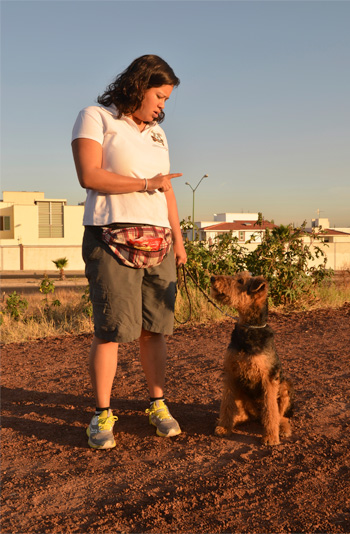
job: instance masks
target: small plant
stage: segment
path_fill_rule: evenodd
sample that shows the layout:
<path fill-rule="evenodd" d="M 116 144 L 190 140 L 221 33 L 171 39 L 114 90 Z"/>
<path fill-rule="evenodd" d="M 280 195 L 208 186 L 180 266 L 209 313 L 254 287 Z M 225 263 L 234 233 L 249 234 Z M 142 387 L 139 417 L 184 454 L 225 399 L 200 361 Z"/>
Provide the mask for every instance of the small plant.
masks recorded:
<path fill-rule="evenodd" d="M 24 298 L 23 298 L 14 291 L 8 298 L 6 301 L 6 309 L 12 318 L 18 321 L 28 307 L 28 301 Z"/>
<path fill-rule="evenodd" d="M 68 264 L 68 260 L 65 256 L 64 258 L 60 258 L 56 260 L 52 260 L 52 261 L 56 266 L 60 273 L 60 280 L 64 280 L 65 279 L 65 275 L 64 270 L 67 266 Z"/>
<path fill-rule="evenodd" d="M 54 293 L 55 289 L 55 286 L 53 282 L 45 275 L 45 276 L 41 282 L 39 289 L 39 291 L 45 295 L 46 297 L 46 302 L 47 300 L 47 295 L 50 293 Z"/>
<path fill-rule="evenodd" d="M 53 294 L 55 290 L 55 286 L 52 280 L 50 280 L 45 274 L 45 276 L 40 285 L 39 290 L 39 291 L 45 295 L 44 301 L 46 310 L 50 310 L 50 305 L 49 301 L 48 296 L 51 292 Z M 52 307 L 57 307 L 61 305 L 61 302 L 57 299 L 56 299 L 51 302 Z"/>

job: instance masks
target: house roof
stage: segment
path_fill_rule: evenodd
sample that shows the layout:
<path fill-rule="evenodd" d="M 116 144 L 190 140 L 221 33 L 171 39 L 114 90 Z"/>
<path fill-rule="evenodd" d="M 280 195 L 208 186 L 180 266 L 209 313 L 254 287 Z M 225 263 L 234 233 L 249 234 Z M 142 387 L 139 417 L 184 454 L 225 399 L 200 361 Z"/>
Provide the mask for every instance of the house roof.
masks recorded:
<path fill-rule="evenodd" d="M 215 224 L 210 226 L 207 226 L 201 229 L 203 231 L 238 231 L 259 231 L 267 229 L 272 229 L 278 226 L 268 221 L 264 221 L 258 225 L 256 220 L 246 220 L 244 221 L 224 222 Z"/>
<path fill-rule="evenodd" d="M 349 236 L 350 234 L 350 232 L 348 233 L 341 231 L 340 231 L 333 229 L 323 229 L 316 233 L 319 235 L 326 236 Z M 307 233 L 311 233 L 311 229 L 307 229 Z"/>

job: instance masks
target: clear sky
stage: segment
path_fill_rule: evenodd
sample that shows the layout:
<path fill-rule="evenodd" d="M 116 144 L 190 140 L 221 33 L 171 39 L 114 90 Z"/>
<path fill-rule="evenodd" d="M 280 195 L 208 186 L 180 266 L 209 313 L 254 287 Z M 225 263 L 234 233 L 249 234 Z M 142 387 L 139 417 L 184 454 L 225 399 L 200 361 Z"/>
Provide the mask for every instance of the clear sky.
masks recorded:
<path fill-rule="evenodd" d="M 309 222 L 318 215 L 329 218 L 331 226 L 349 227 L 350 221 L 350 1 L 283 1 L 187 1 L 79 0 L 33 1 L 1 0 L 1 107 L 2 121 L 1 144 L 1 190 L 21 190 L 44 191 L 47 198 L 66 198 L 71 205 L 85 200 L 85 192 L 78 184 L 71 154 L 70 141 L 72 127 L 79 109 L 94 103 L 110 82 L 135 58 L 146 53 L 158 54 L 170 64 L 181 81 L 166 106 L 166 119 L 162 125 L 169 140 L 172 172 L 182 172 L 184 176 L 173 181 L 181 219 L 192 214 L 192 192 L 186 181 L 194 188 L 205 173 L 209 175 L 195 192 L 195 220 L 213 220 L 213 213 L 230 212 L 262 212 L 265 218 L 280 224 Z"/>

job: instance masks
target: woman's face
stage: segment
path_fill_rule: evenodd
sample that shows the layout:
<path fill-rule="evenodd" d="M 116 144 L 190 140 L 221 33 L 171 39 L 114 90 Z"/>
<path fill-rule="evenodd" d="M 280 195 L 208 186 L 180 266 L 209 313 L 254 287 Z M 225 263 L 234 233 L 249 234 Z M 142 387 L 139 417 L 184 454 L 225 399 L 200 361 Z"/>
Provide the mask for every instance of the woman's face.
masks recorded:
<path fill-rule="evenodd" d="M 173 85 L 163 85 L 159 87 L 155 87 L 151 88 L 146 91 L 141 105 L 135 112 L 131 114 L 133 120 L 138 124 L 143 123 L 147 123 L 157 119 L 158 116 L 165 106 L 165 103 L 169 98 L 173 89 Z"/>

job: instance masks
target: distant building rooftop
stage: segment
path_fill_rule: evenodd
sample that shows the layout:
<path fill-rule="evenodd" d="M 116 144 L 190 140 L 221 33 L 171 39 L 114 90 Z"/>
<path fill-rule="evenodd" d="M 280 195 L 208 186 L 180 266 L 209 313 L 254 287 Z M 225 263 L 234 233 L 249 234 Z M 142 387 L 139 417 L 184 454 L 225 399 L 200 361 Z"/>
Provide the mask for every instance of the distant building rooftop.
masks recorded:
<path fill-rule="evenodd" d="M 268 221 L 263 221 L 259 225 L 256 220 L 239 220 L 241 221 L 227 222 L 217 223 L 210 226 L 207 226 L 202 230 L 209 231 L 207 230 L 224 231 L 251 230 L 256 231 L 276 228 L 275 224 Z"/>

